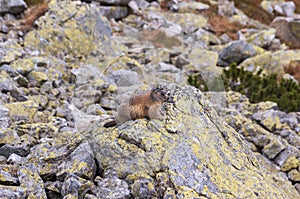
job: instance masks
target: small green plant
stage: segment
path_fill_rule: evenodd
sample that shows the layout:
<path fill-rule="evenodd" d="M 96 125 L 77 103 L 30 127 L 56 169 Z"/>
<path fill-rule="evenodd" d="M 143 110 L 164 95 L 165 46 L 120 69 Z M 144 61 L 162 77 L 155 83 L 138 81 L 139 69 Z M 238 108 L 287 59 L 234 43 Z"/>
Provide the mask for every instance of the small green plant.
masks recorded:
<path fill-rule="evenodd" d="M 43 3 L 45 0 L 25 0 L 26 3 L 28 7 L 29 7 Z"/>
<path fill-rule="evenodd" d="M 260 70 L 255 74 L 242 68 L 237 68 L 237 63 L 232 63 L 228 70 L 224 70 L 222 77 L 224 82 L 225 90 L 230 91 L 228 90 L 239 92 L 247 96 L 252 103 L 257 103 L 263 101 L 273 101 L 277 103 L 280 110 L 287 112 L 300 111 L 300 86 L 291 80 L 283 79 L 279 81 L 276 74 L 266 75 L 262 75 L 262 70 Z M 203 80 L 197 76 L 190 76 L 188 82 L 192 85 L 198 88 L 203 91 L 207 91 L 207 87 L 203 87 L 205 84 Z"/>
<path fill-rule="evenodd" d="M 194 74 L 188 77 L 188 83 L 193 86 L 199 89 L 204 92 L 209 90 L 208 89 L 208 88 L 204 80 L 203 80 L 201 75 L 198 74 Z"/>

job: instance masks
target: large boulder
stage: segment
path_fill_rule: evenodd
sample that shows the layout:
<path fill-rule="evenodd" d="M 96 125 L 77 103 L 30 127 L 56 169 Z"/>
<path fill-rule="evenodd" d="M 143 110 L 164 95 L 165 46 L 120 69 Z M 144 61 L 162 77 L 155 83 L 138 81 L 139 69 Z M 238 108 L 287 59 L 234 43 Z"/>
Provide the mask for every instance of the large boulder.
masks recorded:
<path fill-rule="evenodd" d="M 87 5 L 77 6 L 75 2 L 59 1 L 54 0 L 49 3 L 49 11 L 43 16 L 44 20 L 38 20 L 37 23 L 39 29 L 29 32 L 24 39 L 24 47 L 31 49 L 38 49 L 43 54 L 60 55 L 71 54 L 74 56 L 85 56 L 90 54 L 93 50 L 97 49 L 97 45 L 111 35 L 111 28 L 107 19 L 103 17 L 99 8 L 95 6 L 89 6 Z"/>
<path fill-rule="evenodd" d="M 282 183 L 283 177 L 274 173 L 270 174 L 259 165 L 256 158 L 238 134 L 218 117 L 216 112 L 200 91 L 188 86 L 183 88 L 168 84 L 167 89 L 171 92 L 172 102 L 166 104 L 166 115 L 164 121 L 142 119 L 134 121 L 129 121 L 115 128 L 94 127 L 92 131 L 84 132 L 90 137 L 100 169 L 103 173 L 103 177 L 107 178 L 116 177 L 124 179 L 129 183 L 133 195 L 137 197 L 151 196 L 156 197 L 199 198 L 203 196 L 210 198 L 296 198 L 300 196 L 290 183 Z"/>

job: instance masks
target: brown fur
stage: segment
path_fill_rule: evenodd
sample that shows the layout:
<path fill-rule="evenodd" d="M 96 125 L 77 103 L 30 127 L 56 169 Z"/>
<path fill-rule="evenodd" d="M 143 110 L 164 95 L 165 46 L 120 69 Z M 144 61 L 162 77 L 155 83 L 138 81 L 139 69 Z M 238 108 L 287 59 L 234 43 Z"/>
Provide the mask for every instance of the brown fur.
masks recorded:
<path fill-rule="evenodd" d="M 117 115 L 115 119 L 112 121 L 105 124 L 104 123 L 104 127 L 109 127 L 123 123 L 129 120 L 142 119 L 140 118 L 155 119 L 163 119 L 163 115 L 161 112 L 162 107 L 163 103 L 167 100 L 167 96 L 166 95 L 163 91 L 156 88 L 150 91 L 145 93 L 145 94 L 134 96 L 130 98 L 129 103 L 124 103 L 119 106 L 117 111 Z"/>

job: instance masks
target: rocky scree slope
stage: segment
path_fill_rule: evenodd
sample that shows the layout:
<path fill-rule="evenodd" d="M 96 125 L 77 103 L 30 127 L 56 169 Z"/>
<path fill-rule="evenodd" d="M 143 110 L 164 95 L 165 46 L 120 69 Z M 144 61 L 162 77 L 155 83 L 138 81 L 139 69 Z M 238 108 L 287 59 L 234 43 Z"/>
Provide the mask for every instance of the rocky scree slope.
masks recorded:
<path fill-rule="evenodd" d="M 223 90 L 220 75 L 224 67 L 234 61 L 254 72 L 262 68 L 266 74 L 276 71 L 283 76 L 293 77 L 285 74 L 284 68 L 299 58 L 300 51 L 291 50 L 276 37 L 277 30 L 250 18 L 228 1 L 210 1 L 215 4 L 194 2 L 130 1 L 118 1 L 100 0 L 89 3 L 78 1 L 49 1 L 47 12 L 37 20 L 31 30 L 7 27 L 5 22 L 19 20 L 26 6 L 23 1 L 2 0 L 1 8 L 0 59 L 0 189 L 1 197 L 22 198 L 228 198 L 299 198 L 299 147 L 299 113 L 285 113 L 277 110 L 277 105 L 271 102 L 251 104 L 246 97 L 234 92 L 212 92 L 204 94 L 212 100 L 208 102 L 202 92 L 185 84 L 190 74 L 199 73 L 211 89 L 217 87 Z M 173 102 L 166 104 L 166 116 L 164 121 L 142 119 L 128 122 L 116 128 L 104 129 L 102 125 L 110 115 L 114 115 L 117 106 L 137 90 L 148 90 L 149 86 L 166 81 L 163 85 L 172 92 Z M 225 32 L 220 35 L 213 33 L 210 19 L 201 12 L 217 5 L 219 16 L 243 25 L 245 29 L 238 30 L 235 43 Z"/>

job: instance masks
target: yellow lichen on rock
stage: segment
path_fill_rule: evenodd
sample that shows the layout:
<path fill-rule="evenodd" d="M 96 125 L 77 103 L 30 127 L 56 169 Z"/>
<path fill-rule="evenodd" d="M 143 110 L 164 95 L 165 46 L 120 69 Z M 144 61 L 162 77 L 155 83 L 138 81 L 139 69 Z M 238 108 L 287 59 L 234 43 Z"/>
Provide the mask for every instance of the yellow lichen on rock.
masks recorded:
<path fill-rule="evenodd" d="M 17 102 L 4 105 L 9 109 L 9 113 L 12 117 L 13 118 L 17 120 L 18 118 L 22 118 L 29 121 L 33 121 L 33 118 L 39 107 L 37 103 L 33 101 L 30 100 L 23 102 Z"/>

